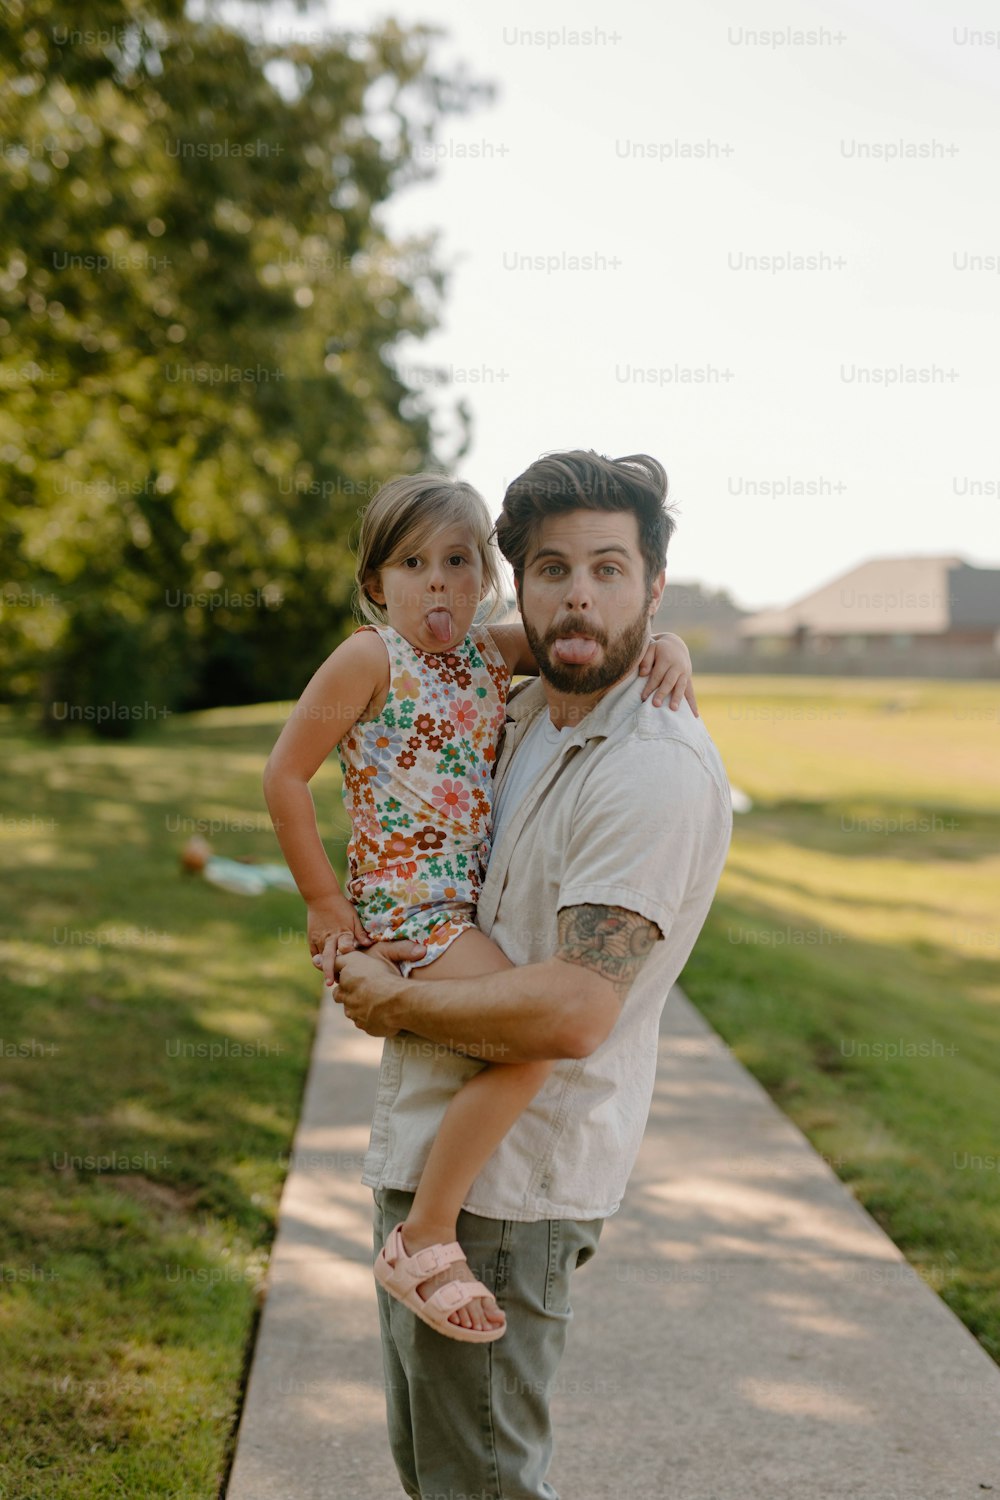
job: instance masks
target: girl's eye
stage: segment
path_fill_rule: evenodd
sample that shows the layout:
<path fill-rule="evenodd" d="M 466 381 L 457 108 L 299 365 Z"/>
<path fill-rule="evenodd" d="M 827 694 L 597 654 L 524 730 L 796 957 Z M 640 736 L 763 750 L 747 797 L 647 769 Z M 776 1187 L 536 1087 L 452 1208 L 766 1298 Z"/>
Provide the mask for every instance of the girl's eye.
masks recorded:
<path fill-rule="evenodd" d="M 408 568 L 411 563 L 419 565 L 419 558 L 413 556 L 405 559 L 403 563 L 404 568 Z"/>
<path fill-rule="evenodd" d="M 467 563 L 467 560 L 465 556 L 461 554 L 453 554 L 449 560 L 452 563 L 459 565 L 463 565 Z"/>

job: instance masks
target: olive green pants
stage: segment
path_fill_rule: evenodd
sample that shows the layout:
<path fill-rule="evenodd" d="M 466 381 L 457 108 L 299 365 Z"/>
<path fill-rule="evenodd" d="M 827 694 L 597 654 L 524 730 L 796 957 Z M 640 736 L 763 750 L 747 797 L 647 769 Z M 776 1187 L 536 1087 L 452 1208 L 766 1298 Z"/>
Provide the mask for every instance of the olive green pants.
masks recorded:
<path fill-rule="evenodd" d="M 556 1219 L 529 1223 L 480 1217 L 462 1211 L 456 1231 L 473 1274 L 492 1290 L 508 1321 L 504 1337 L 487 1345 L 453 1341 L 431 1329 L 379 1285 L 378 1296 L 390 1445 L 404 1491 L 413 1500 L 559 1500 L 546 1476 L 553 1451 L 548 1401 L 564 1349 L 570 1318 L 569 1286 L 571 1273 L 594 1255 L 604 1221 Z M 374 1245 L 377 1253 L 394 1226 L 406 1219 L 414 1194 L 384 1188 L 375 1192 Z"/>

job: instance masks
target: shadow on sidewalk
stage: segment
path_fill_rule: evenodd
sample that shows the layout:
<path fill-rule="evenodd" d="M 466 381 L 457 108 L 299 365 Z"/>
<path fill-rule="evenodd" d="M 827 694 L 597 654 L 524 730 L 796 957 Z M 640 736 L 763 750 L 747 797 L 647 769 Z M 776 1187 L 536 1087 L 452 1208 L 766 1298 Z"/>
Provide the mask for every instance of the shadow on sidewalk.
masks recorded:
<path fill-rule="evenodd" d="M 979 1500 L 993 1488 L 1000 1494 L 1000 1371 L 676 989 L 665 1006 L 656 1092 L 643 1146 L 622 1209 L 607 1223 L 597 1255 L 577 1279 L 567 1356 L 552 1394 L 557 1450 L 551 1478 L 565 1500 L 848 1500 Z M 372 1258 L 370 1192 L 358 1183 L 381 1044 L 356 1033 L 326 1001 L 282 1213 L 266 1303 L 228 1496 L 232 1500 L 392 1500 L 401 1495 L 386 1444 Z"/>

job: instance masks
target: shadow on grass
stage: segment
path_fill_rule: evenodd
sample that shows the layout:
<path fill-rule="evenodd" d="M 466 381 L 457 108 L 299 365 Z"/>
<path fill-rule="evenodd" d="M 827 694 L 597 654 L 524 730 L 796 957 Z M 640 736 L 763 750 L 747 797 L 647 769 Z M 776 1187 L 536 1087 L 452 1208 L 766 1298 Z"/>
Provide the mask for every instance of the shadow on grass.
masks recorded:
<path fill-rule="evenodd" d="M 835 854 L 843 858 L 875 858 L 921 862 L 929 858 L 966 863 L 994 857 L 1000 844 L 1000 814 L 911 799 L 902 801 L 851 799 L 827 801 L 806 801 L 791 799 L 755 803 L 750 813 L 739 816 L 739 832 L 748 841 L 769 842 L 776 836 L 806 849 Z"/>
<path fill-rule="evenodd" d="M 260 775 L 281 718 L 272 712 L 256 724 L 186 733 L 180 723 L 125 743 L 101 743 L 75 732 L 52 744 L 7 721 L 0 728 L 7 773 L 0 796 L 7 903 L 0 921 L 2 1081 L 0 1085 L 0 1247 L 7 1306 L 0 1334 L 5 1375 L 0 1486 L 44 1500 L 125 1491 L 145 1494 L 214 1493 L 220 1482 L 307 1070 L 321 987 L 306 950 L 304 909 L 298 896 L 276 891 L 250 901 L 180 873 L 179 851 L 192 831 L 206 831 L 222 855 L 281 859 L 261 795 Z M 317 779 L 321 817 L 334 865 L 342 863 L 342 840 L 329 836 L 340 780 L 329 767 Z M 141 1475 L 131 1471 L 131 1452 L 146 1454 Z"/>

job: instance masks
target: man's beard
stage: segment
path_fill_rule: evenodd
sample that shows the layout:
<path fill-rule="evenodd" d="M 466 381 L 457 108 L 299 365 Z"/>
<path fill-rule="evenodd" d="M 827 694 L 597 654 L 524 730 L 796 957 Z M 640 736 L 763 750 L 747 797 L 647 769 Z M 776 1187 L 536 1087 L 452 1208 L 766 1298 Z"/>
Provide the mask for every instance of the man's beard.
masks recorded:
<path fill-rule="evenodd" d="M 607 688 L 623 677 L 631 668 L 636 667 L 648 640 L 650 619 L 648 610 L 652 597 L 650 593 L 640 614 L 610 643 L 606 633 L 596 628 L 586 616 L 569 616 L 543 637 L 534 630 L 522 612 L 522 620 L 529 644 L 538 664 L 541 676 L 560 692 L 589 695 Z M 595 665 L 565 663 L 553 659 L 549 648 L 555 640 L 573 634 L 583 634 L 597 640 L 603 651 L 603 659 Z"/>

